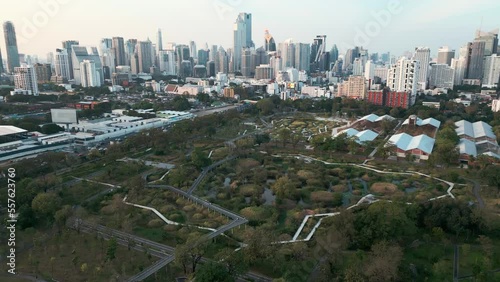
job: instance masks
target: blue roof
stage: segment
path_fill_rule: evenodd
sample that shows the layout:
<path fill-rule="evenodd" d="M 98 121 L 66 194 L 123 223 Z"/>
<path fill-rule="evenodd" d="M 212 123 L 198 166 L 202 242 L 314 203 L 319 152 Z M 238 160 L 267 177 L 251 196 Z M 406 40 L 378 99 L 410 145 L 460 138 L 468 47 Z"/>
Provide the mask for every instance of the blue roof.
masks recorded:
<path fill-rule="evenodd" d="M 387 115 L 379 116 L 375 114 L 371 114 L 366 116 L 365 116 L 360 119 L 361 120 L 367 120 L 371 122 L 377 122 L 385 120 L 385 119 L 389 120 L 393 120 L 396 119 L 391 116 Z"/>
<path fill-rule="evenodd" d="M 428 154 L 431 154 L 436 140 L 426 135 L 421 135 L 414 137 L 408 134 L 404 133 L 399 133 L 401 134 L 394 135 L 390 138 L 388 143 L 392 143 L 398 148 L 404 151 L 410 151 L 408 150 L 418 149 Z"/>
<path fill-rule="evenodd" d="M 366 130 L 359 132 L 358 130 L 351 128 L 342 131 L 335 136 L 336 137 L 344 133 L 350 138 L 354 136 L 357 138 L 357 143 L 362 144 L 360 143 L 372 141 L 377 138 L 379 134 L 371 130 Z"/>
<path fill-rule="evenodd" d="M 458 145 L 458 146 L 460 153 L 461 154 L 465 154 L 470 155 L 476 157 L 477 155 L 477 151 L 476 144 L 473 142 L 469 140 L 465 139 L 461 139 Z"/>

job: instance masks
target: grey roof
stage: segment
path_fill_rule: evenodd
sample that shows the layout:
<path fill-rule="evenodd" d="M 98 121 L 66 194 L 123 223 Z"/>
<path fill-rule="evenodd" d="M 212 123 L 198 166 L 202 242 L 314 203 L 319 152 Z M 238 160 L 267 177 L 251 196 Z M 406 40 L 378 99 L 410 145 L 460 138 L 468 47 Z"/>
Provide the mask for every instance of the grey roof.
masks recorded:
<path fill-rule="evenodd" d="M 14 134 L 25 133 L 28 131 L 14 126 L 0 126 L 0 136 L 5 136 Z"/>
<path fill-rule="evenodd" d="M 468 136 L 472 138 L 476 138 L 487 137 L 496 140 L 496 136 L 493 132 L 492 127 L 488 124 L 484 122 L 481 121 L 473 123 L 463 120 L 462 120 L 455 123 L 456 127 L 456 132 L 458 136 L 464 135 Z"/>
<path fill-rule="evenodd" d="M 433 118 L 430 118 L 423 120 L 419 118 L 417 118 L 417 120 L 416 124 L 419 126 L 430 125 L 434 127 L 439 128 L 441 123 L 441 122 Z M 409 118 L 403 122 L 403 125 L 405 125 L 409 124 Z"/>

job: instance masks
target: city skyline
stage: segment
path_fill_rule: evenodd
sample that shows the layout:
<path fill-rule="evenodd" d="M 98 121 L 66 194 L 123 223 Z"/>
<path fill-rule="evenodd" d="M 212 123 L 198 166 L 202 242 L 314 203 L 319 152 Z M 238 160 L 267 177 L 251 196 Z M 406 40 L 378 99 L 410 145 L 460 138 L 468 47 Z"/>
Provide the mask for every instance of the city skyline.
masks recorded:
<path fill-rule="evenodd" d="M 4 21 L 12 21 L 16 29 L 19 53 L 38 56 L 40 60 L 45 60 L 47 52 L 55 52 L 63 40 L 78 40 L 83 46 L 97 46 L 102 38 L 122 37 L 126 40 L 132 38 L 143 41 L 148 38 L 154 42 L 159 27 L 163 34 L 163 43 L 172 42 L 179 44 L 187 44 L 194 40 L 198 46 L 222 45 L 226 49 L 233 45 L 233 25 L 239 13 L 243 12 L 252 14 L 252 38 L 256 47 L 264 46 L 265 29 L 268 29 L 278 43 L 294 37 L 294 42 L 311 44 L 317 34 L 327 34 L 327 51 L 336 43 L 342 56 L 348 47 L 357 45 L 362 46 L 372 52 L 390 52 L 397 56 L 412 50 L 417 46 L 428 46 L 431 50 L 431 56 L 436 57 L 439 46 L 447 46 L 457 50 L 469 41 L 477 29 L 488 30 L 499 28 L 496 16 L 500 10 L 500 3 L 490 0 L 471 2 L 460 0 L 450 4 L 446 2 L 434 3 L 428 0 L 417 3 L 407 3 L 393 0 L 370 2 L 360 0 L 347 3 L 341 2 L 329 9 L 318 8 L 325 3 L 315 0 L 286 6 L 286 17 L 277 11 L 283 11 L 284 1 L 269 2 L 258 0 L 252 2 L 219 0 L 211 1 L 194 0 L 175 3 L 153 2 L 154 9 L 148 9 L 148 14 L 138 15 L 136 9 L 123 10 L 119 16 L 109 12 L 115 7 L 116 1 L 98 2 L 100 9 L 91 9 L 93 0 L 84 2 L 55 0 L 37 1 L 27 0 L 27 5 L 19 6 L 10 5 L 0 10 L 0 17 Z M 0 45 L 5 60 L 5 43 L 2 35 Z M 190 17 L 184 26 L 178 24 L 186 19 L 186 14 Z M 89 12 L 96 19 L 107 19 L 89 21 Z M 126 17 L 135 21 L 124 21 Z"/>

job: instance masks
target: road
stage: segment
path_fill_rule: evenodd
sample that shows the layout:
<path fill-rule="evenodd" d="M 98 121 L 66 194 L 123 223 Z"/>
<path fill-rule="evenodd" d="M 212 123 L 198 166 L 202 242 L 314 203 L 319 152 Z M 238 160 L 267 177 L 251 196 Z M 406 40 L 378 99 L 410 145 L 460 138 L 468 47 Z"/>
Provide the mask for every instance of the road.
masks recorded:
<path fill-rule="evenodd" d="M 239 107 L 241 105 L 227 105 L 229 106 L 220 107 L 218 108 L 205 110 L 193 113 L 196 117 L 201 117 L 213 114 L 220 112 L 223 112 L 229 110 L 235 109 Z"/>

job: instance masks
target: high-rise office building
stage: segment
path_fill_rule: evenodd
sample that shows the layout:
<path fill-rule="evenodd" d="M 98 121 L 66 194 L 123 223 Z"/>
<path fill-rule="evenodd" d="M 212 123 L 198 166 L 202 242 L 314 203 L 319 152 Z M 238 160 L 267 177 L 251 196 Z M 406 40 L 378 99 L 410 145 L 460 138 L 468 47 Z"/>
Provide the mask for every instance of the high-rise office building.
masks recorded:
<path fill-rule="evenodd" d="M 419 74 L 417 77 L 417 81 L 419 85 L 419 89 L 424 91 L 427 87 L 429 72 L 429 65 L 431 60 L 430 53 L 430 48 L 426 47 L 416 47 L 413 56 L 413 60 L 416 60 L 420 62 L 420 69 Z"/>
<path fill-rule="evenodd" d="M 485 46 L 485 41 L 475 41 L 471 43 L 470 42 L 468 62 L 467 74 L 466 79 L 482 79 L 484 67 L 483 69 L 484 62 Z"/>
<path fill-rule="evenodd" d="M 388 71 L 387 80 L 387 86 L 393 91 L 400 92 L 402 91 L 410 93 L 410 106 L 414 104 L 416 99 L 416 96 L 418 89 L 420 73 L 420 66 L 421 62 L 418 60 L 407 59 L 406 57 L 402 57 L 397 63 L 391 66 Z"/>
<path fill-rule="evenodd" d="M 326 35 L 317 35 L 313 42 L 311 46 L 311 58 L 310 56 L 311 65 L 310 69 L 312 72 L 315 71 L 324 71 L 328 69 L 329 65 L 329 59 L 326 50 Z"/>
<path fill-rule="evenodd" d="M 80 79 L 82 88 L 83 87 L 100 87 L 101 85 L 101 81 L 100 72 L 97 71 L 95 62 L 92 60 L 83 60 L 80 64 L 80 73 L 81 77 Z"/>
<path fill-rule="evenodd" d="M 485 58 L 484 67 L 484 76 L 483 81 L 482 83 L 483 87 L 494 88 L 498 87 L 500 79 L 500 57 L 496 54 L 491 55 Z"/>
<path fill-rule="evenodd" d="M 242 50 L 245 48 L 255 47 L 252 40 L 252 15 L 247 13 L 240 13 L 237 18 L 234 24 L 234 46 L 232 59 L 233 61 L 233 72 L 241 71 Z"/>
<path fill-rule="evenodd" d="M 190 57 L 195 58 L 197 58 L 197 47 L 195 42 L 194 41 L 190 41 L 189 45 Z"/>
<path fill-rule="evenodd" d="M 55 74 L 56 76 L 62 78 L 59 80 L 63 81 L 66 80 L 66 81 L 70 79 L 70 66 L 69 64 L 70 58 L 66 49 L 56 49 L 55 60 Z"/>
<path fill-rule="evenodd" d="M 429 87 L 444 88 L 453 89 L 455 79 L 454 74 L 455 70 L 446 64 L 432 64 L 431 66 L 429 80 Z"/>
<path fill-rule="evenodd" d="M 485 43 L 484 56 L 490 56 L 493 54 L 497 54 L 498 48 L 498 42 L 499 44 L 498 37 L 499 29 L 498 29 L 488 32 L 484 32 L 480 30 L 476 31 L 475 41 L 484 41 Z"/>
<path fill-rule="evenodd" d="M 20 66 L 20 60 L 15 29 L 13 23 L 8 21 L 3 24 L 4 35 L 6 47 L 7 61 L 7 72 L 13 73 L 15 68 Z"/>
<path fill-rule="evenodd" d="M 253 77 L 254 73 L 254 71 L 252 68 L 252 54 L 256 51 L 252 48 L 244 48 L 242 53 L 241 66 L 241 70 L 242 76 L 247 77 Z"/>
<path fill-rule="evenodd" d="M 51 79 L 52 74 L 51 65 L 49 64 L 43 64 L 37 63 L 33 65 L 33 67 L 35 71 L 37 79 L 37 83 L 45 83 L 50 81 Z"/>
<path fill-rule="evenodd" d="M 279 49 L 280 55 L 282 59 L 282 69 L 285 70 L 288 68 L 292 68 L 295 67 L 295 46 L 293 42 L 293 39 L 290 38 L 279 44 Z"/>
<path fill-rule="evenodd" d="M 139 41 L 137 45 L 138 62 L 139 68 L 139 72 L 142 73 L 150 73 L 150 69 L 153 65 L 153 61 L 154 55 L 153 53 L 152 42 L 149 40 L 145 41 Z"/>
<path fill-rule="evenodd" d="M 3 73 L 4 73 L 4 68 L 2 55 L 1 48 L 0 49 L 0 74 Z"/>
<path fill-rule="evenodd" d="M 229 65 L 230 57 L 221 45 L 218 50 L 215 62 L 216 73 L 220 73 L 218 72 L 226 74 L 229 73 Z"/>
<path fill-rule="evenodd" d="M 331 62 L 335 63 L 338 59 L 339 57 L 339 51 L 336 44 L 334 44 L 330 51 L 330 62 Z"/>
<path fill-rule="evenodd" d="M 310 62 L 311 48 L 309 44 L 301 43 L 296 43 L 295 46 L 295 68 L 296 68 L 300 71 L 304 71 L 309 72 L 310 70 Z"/>
<path fill-rule="evenodd" d="M 346 50 L 346 53 L 343 64 L 343 70 L 348 72 L 352 71 L 352 64 L 353 64 L 355 59 L 359 57 L 360 53 L 359 52 L 360 48 L 359 47 L 355 47 L 355 48 Z"/>
<path fill-rule="evenodd" d="M 162 33 L 161 29 L 158 29 L 157 36 L 157 41 L 156 45 L 158 53 L 163 50 L 163 44 Z"/>
<path fill-rule="evenodd" d="M 101 50 L 104 49 L 112 49 L 113 47 L 113 39 L 109 38 L 103 38 L 102 37 L 101 42 L 100 46 L 99 46 Z"/>
<path fill-rule="evenodd" d="M 209 57 L 209 61 L 215 61 L 217 56 L 218 56 L 218 46 L 216 45 L 212 45 L 211 49 L 210 50 Z"/>
<path fill-rule="evenodd" d="M 364 75 L 366 80 L 370 80 L 373 81 L 375 76 L 375 63 L 371 60 L 370 60 L 365 64 Z"/>
<path fill-rule="evenodd" d="M 73 40 L 62 41 L 62 48 L 66 50 L 68 54 L 69 61 L 69 65 L 70 75 L 68 79 L 69 80 L 73 79 L 75 78 L 73 64 L 72 57 L 73 59 L 73 51 L 72 46 L 77 46 L 79 45 L 79 41 Z"/>
<path fill-rule="evenodd" d="M 454 70 L 454 85 L 462 85 L 462 83 L 466 75 L 467 67 L 467 59 L 464 57 L 460 57 L 457 59 L 452 59 L 451 66 Z"/>
<path fill-rule="evenodd" d="M 190 57 L 190 53 L 189 46 L 180 44 L 182 45 L 176 45 L 175 47 L 177 63 L 177 69 L 179 72 L 183 71 L 183 73 L 186 73 L 186 69 L 182 70 L 182 65 L 183 61 L 189 61 Z M 186 67 L 186 63 L 184 67 L 185 68 Z"/>
<path fill-rule="evenodd" d="M 114 50 L 115 62 L 115 66 L 118 66 L 127 65 L 126 55 L 125 50 L 125 46 L 123 37 L 113 37 L 112 40 L 112 49 Z"/>
<path fill-rule="evenodd" d="M 199 65 L 206 65 L 206 64 L 209 60 L 209 55 L 210 51 L 209 50 L 201 49 L 199 51 L 198 49 L 197 60 Z"/>
<path fill-rule="evenodd" d="M 445 47 L 441 47 L 438 49 L 438 53 L 437 64 L 446 64 L 449 66 L 451 66 L 451 62 L 454 57 L 455 59 L 455 50 L 450 49 L 448 46 L 443 46 Z"/>
<path fill-rule="evenodd" d="M 102 85 L 104 77 L 103 74 L 103 70 L 97 47 L 89 47 L 74 45 L 70 48 L 72 48 L 72 59 L 71 57 L 73 68 L 73 72 L 75 84 L 79 85 L 82 84 L 81 77 L 82 79 L 81 68 L 81 63 L 86 60 L 89 61 L 93 61 L 95 67 L 95 71 L 99 73 L 100 84 Z"/>
<path fill-rule="evenodd" d="M 15 88 L 24 90 L 28 91 L 28 94 L 31 95 L 38 96 L 39 94 L 36 73 L 32 66 L 26 65 L 27 66 L 15 67 L 14 70 L 14 80 Z"/>
<path fill-rule="evenodd" d="M 132 63 L 131 62 L 133 57 L 136 52 L 137 44 L 137 39 L 128 39 L 125 44 L 125 48 L 126 58 L 127 65 L 130 65 L 130 67 Z"/>
<path fill-rule="evenodd" d="M 162 50 L 160 51 L 159 52 L 159 67 L 161 72 L 165 72 L 167 76 L 168 75 L 176 75 L 176 65 L 175 52 L 172 50 Z"/>
<path fill-rule="evenodd" d="M 269 32 L 269 30 L 265 30 L 265 32 L 264 39 L 265 39 L 264 43 L 264 47 L 265 51 L 269 52 L 273 52 L 277 51 L 276 46 L 275 40 Z"/>
<path fill-rule="evenodd" d="M 363 60 L 362 62 L 361 58 L 357 58 L 354 60 L 352 74 L 355 76 L 360 76 L 364 75 L 364 71 Z"/>

